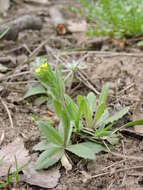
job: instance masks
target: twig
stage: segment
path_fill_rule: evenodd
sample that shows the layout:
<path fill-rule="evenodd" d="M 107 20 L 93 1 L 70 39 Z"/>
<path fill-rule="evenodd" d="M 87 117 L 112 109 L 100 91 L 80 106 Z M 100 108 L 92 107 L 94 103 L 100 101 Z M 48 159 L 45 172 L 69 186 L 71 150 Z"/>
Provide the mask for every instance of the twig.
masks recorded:
<path fill-rule="evenodd" d="M 100 177 L 106 175 L 112 175 L 116 173 L 122 172 L 134 169 L 139 169 L 143 168 L 142 164 L 141 166 L 136 166 L 128 168 L 120 169 L 113 171 L 115 172 L 109 172 L 111 171 L 103 173 L 102 173 L 95 175 L 91 176 L 91 178 L 89 179 Z"/>
<path fill-rule="evenodd" d="M 12 119 L 11 114 L 6 104 L 0 96 L 0 100 L 4 107 L 7 112 L 9 119 L 11 128 L 15 128 L 14 127 Z"/>
<path fill-rule="evenodd" d="M 143 158 L 141 157 L 133 156 L 123 155 L 119 153 L 114 152 L 110 152 L 111 154 L 118 157 L 122 158 L 126 159 L 124 158 L 129 159 L 136 160 L 143 161 Z"/>
<path fill-rule="evenodd" d="M 99 92 L 98 92 L 92 84 L 93 83 L 89 82 L 89 79 L 88 81 L 87 76 L 84 76 L 84 75 L 79 69 L 77 78 L 82 82 L 90 89 L 96 93 L 98 95 L 101 93 Z"/>
<path fill-rule="evenodd" d="M 43 42 L 39 45 L 38 46 L 35 50 L 34 48 L 34 50 L 29 56 L 28 60 L 26 60 L 26 63 L 29 59 L 30 60 L 35 57 L 37 56 L 41 49 L 41 47 L 42 49 L 44 45 L 45 47 L 45 44 L 49 41 L 47 40 Z"/>
<path fill-rule="evenodd" d="M 1 84 L 8 85 L 16 85 L 19 84 L 17 85 L 22 84 L 27 84 L 31 83 L 35 83 L 39 82 L 35 80 L 31 81 L 33 80 L 29 81 L 25 81 L 11 82 L 4 82 Z"/>
<path fill-rule="evenodd" d="M 17 77 L 18 76 L 29 74 L 32 72 L 30 71 L 23 71 L 25 72 L 15 73 L 15 74 L 4 77 L 2 80 L 6 80 Z"/>
<path fill-rule="evenodd" d="M 113 52 L 107 51 L 109 52 L 103 51 L 90 51 L 86 50 L 88 51 L 75 51 L 65 52 L 61 52 L 61 55 L 65 55 L 80 54 L 84 54 L 88 52 L 88 54 L 93 54 L 100 57 L 100 56 L 105 57 L 111 57 L 122 56 L 126 56 L 139 57 L 143 57 L 143 54 L 141 53 L 132 53 L 118 52 Z"/>
<path fill-rule="evenodd" d="M 119 95 L 127 90 L 131 88 L 136 84 L 134 83 L 133 83 L 129 85 L 122 90 L 117 93 L 117 95 Z"/>
<path fill-rule="evenodd" d="M 113 180 L 108 187 L 107 190 L 110 190 L 112 187 L 115 181 L 116 180 Z"/>

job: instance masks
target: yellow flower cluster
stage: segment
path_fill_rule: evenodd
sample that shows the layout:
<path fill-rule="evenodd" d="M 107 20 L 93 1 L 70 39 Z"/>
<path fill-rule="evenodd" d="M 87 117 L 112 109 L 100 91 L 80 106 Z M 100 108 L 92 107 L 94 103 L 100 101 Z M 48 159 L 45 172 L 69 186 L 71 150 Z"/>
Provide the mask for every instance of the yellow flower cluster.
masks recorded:
<path fill-rule="evenodd" d="M 43 70 L 44 69 L 45 70 L 48 66 L 48 62 L 43 63 L 39 68 L 38 66 L 35 70 L 35 71 L 38 75 L 41 71 L 41 68 Z"/>

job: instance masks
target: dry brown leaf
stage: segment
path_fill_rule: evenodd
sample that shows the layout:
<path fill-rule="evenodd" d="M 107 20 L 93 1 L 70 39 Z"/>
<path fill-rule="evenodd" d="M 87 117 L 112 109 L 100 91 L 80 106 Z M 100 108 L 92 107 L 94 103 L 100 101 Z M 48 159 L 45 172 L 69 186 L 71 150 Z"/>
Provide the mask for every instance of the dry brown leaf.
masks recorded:
<path fill-rule="evenodd" d="M 24 142 L 23 142 L 22 138 L 16 138 L 15 141 L 14 141 L 6 146 L 0 150 L 0 158 L 4 158 L 1 166 L 0 167 L 0 177 L 3 176 L 7 175 L 8 170 L 11 165 L 11 172 L 15 171 L 16 170 L 15 167 L 15 156 L 18 164 L 18 168 L 20 168 L 26 164 L 30 159 L 28 152 L 25 148 L 24 146 Z"/>
<path fill-rule="evenodd" d="M 53 167 L 47 170 L 48 171 L 44 170 L 36 171 L 35 169 L 34 162 L 32 162 L 23 170 L 24 176 L 23 181 L 26 181 L 24 182 L 31 184 L 29 185 L 34 185 L 45 188 L 54 188 L 57 184 L 59 180 L 60 176 L 60 173 L 58 168 L 57 167 Z"/>
<path fill-rule="evenodd" d="M 5 15 L 10 6 L 10 1 L 8 0 L 0 0 L 0 13 L 4 14 Z"/>
<path fill-rule="evenodd" d="M 66 172 L 70 171 L 72 168 L 72 166 L 66 155 L 64 154 L 61 160 L 62 165 L 66 170 Z"/>
<path fill-rule="evenodd" d="M 57 32 L 59 35 L 63 35 L 67 33 L 66 22 L 62 14 L 59 9 L 56 9 L 58 8 L 54 6 L 49 9 L 49 14 L 51 18 L 52 22 L 55 27 Z"/>

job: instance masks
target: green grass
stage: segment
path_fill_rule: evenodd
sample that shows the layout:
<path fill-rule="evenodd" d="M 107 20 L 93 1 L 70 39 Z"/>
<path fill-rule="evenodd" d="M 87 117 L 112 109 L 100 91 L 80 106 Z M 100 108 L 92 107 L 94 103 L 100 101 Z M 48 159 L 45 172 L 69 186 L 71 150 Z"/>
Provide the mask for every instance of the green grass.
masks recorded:
<path fill-rule="evenodd" d="M 88 34 L 91 35 L 91 34 L 95 36 L 106 36 L 122 38 L 127 37 L 132 37 L 136 36 L 141 35 L 143 34 L 143 1 L 141 0 L 98 0 L 96 4 L 91 0 L 79 0 L 82 6 L 82 11 L 79 11 L 83 14 L 81 15 L 86 15 L 87 19 L 91 21 L 95 24 L 93 28 L 89 30 Z"/>

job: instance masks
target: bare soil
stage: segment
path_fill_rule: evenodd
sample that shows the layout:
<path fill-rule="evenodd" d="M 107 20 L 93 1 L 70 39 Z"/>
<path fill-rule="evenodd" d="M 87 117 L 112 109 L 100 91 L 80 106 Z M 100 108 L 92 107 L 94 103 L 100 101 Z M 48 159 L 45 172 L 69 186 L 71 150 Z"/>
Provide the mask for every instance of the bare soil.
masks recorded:
<path fill-rule="evenodd" d="M 36 96 L 24 101 L 23 96 L 34 79 L 30 69 L 30 62 L 37 56 L 46 55 L 49 61 L 52 65 L 56 65 L 61 60 L 66 59 L 69 63 L 73 60 L 77 60 L 85 56 L 84 61 L 87 67 L 84 71 L 86 79 L 90 80 L 90 85 L 86 85 L 83 81 L 76 90 L 73 89 L 73 94 L 84 93 L 91 90 L 96 90 L 100 92 L 102 85 L 106 82 L 110 82 L 110 88 L 109 103 L 115 111 L 124 106 L 130 106 L 130 112 L 127 117 L 123 118 L 119 123 L 124 123 L 138 117 L 142 117 L 143 69 L 142 70 L 143 59 L 142 50 L 138 49 L 132 45 L 122 48 L 117 44 L 108 42 L 103 40 L 102 44 L 96 43 L 91 47 L 90 41 L 86 39 L 80 41 L 76 35 L 70 34 L 61 36 L 57 35 L 48 11 L 50 6 L 56 5 L 63 12 L 64 16 L 67 20 L 72 18 L 76 20 L 75 15 L 69 11 L 68 7 L 70 3 L 74 5 L 74 1 L 68 1 L 61 0 L 57 1 L 52 0 L 48 6 L 41 6 L 34 4 L 23 3 L 23 1 L 14 1 L 11 7 L 3 21 L 11 20 L 25 14 L 34 14 L 41 18 L 43 22 L 43 28 L 39 31 L 28 30 L 20 32 L 17 41 L 11 41 L 1 40 L 0 47 L 0 63 L 8 67 L 8 69 L 0 83 L 0 138 L 4 130 L 5 137 L 0 148 L 1 149 L 10 142 L 12 142 L 17 136 L 21 136 L 24 140 L 26 148 L 32 153 L 32 148 L 40 139 L 40 133 L 32 118 L 37 115 L 42 119 L 46 118 L 48 114 L 46 105 L 37 106 L 35 102 Z M 139 190 L 143 189 L 143 160 L 137 159 L 143 157 L 143 137 L 141 133 L 132 130 L 121 132 L 120 143 L 114 148 L 114 152 L 119 153 L 114 155 L 110 154 L 99 154 L 94 162 L 81 161 L 76 161 L 72 171 L 66 173 L 64 169 L 61 169 L 61 177 L 57 186 L 53 190 L 129 190 Z M 40 190 L 41 188 L 22 183 L 19 189 L 22 188 L 30 190 L 35 189 Z M 13 120 L 13 129 L 7 112 L 6 108 L 7 106 Z M 80 48 L 84 51 L 76 51 L 75 48 Z M 137 111 L 137 106 L 140 101 L 140 106 Z M 46 48 L 51 48 L 53 53 Z M 106 45 L 108 51 L 104 51 Z M 92 179 L 87 177 L 93 175 Z M 90 49 L 85 51 L 85 47 Z M 59 54 L 59 60 L 57 56 Z"/>

